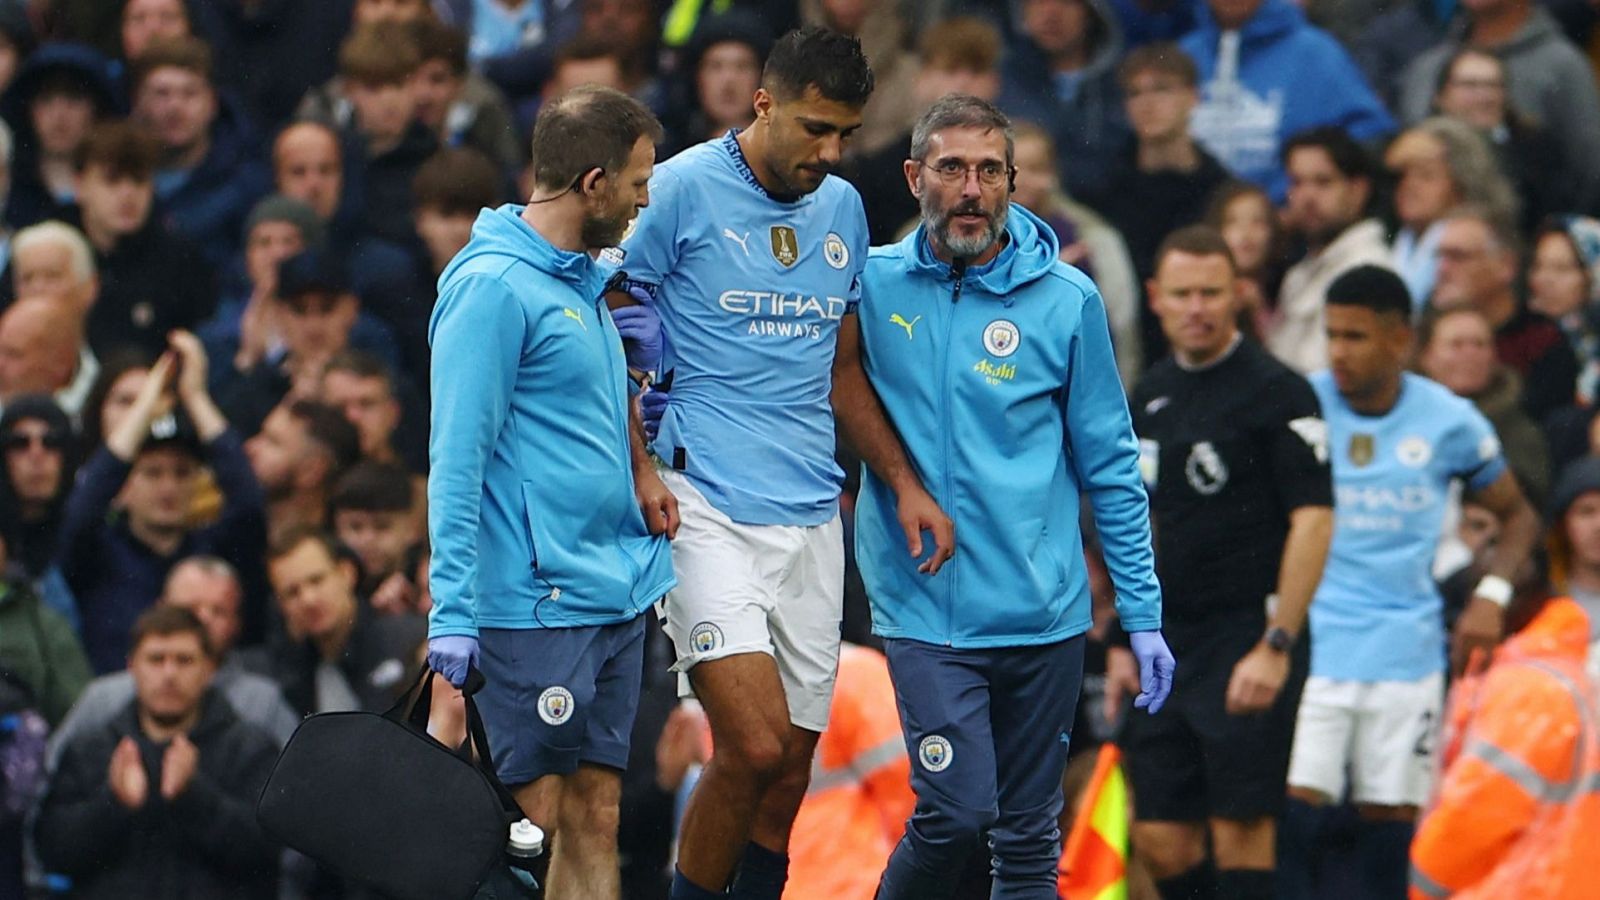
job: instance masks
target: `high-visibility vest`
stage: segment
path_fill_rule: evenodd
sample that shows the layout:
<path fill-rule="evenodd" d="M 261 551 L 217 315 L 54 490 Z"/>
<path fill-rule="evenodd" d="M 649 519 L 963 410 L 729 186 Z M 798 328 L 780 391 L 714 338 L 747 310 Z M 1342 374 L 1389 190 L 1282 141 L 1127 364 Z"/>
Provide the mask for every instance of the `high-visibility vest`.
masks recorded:
<path fill-rule="evenodd" d="M 1410 895 L 1415 900 L 1441 897 L 1534 900 L 1600 900 L 1600 878 L 1593 861 L 1600 848 L 1600 706 L 1584 668 L 1590 624 L 1582 608 L 1568 598 L 1551 599 L 1533 622 L 1498 649 L 1487 674 L 1461 682 L 1452 693 L 1452 720 L 1465 724 L 1459 739 L 1448 741 L 1445 773 L 1433 803 L 1421 822 L 1410 852 L 1413 866 Z"/>
<path fill-rule="evenodd" d="M 1120 763 L 1120 752 L 1115 745 L 1108 743 L 1101 746 L 1094 772 L 1086 789 L 1060 861 L 1058 889 L 1063 900 L 1126 900 L 1128 892 L 1127 867 L 1129 847 L 1130 813 L 1126 783 Z"/>
<path fill-rule="evenodd" d="M 880 652 L 847 643 L 842 647 L 829 726 L 818 741 L 809 788 L 791 832 L 789 877 L 782 900 L 872 900 L 888 859 L 915 805 L 906 751 L 887 662 Z"/>
<path fill-rule="evenodd" d="M 668 47 L 681 47 L 688 43 L 701 19 L 707 11 L 705 7 L 709 4 L 710 8 L 709 12 L 714 15 L 727 12 L 732 6 L 732 0 L 674 0 L 668 9 L 664 18 L 662 30 L 662 43 Z"/>

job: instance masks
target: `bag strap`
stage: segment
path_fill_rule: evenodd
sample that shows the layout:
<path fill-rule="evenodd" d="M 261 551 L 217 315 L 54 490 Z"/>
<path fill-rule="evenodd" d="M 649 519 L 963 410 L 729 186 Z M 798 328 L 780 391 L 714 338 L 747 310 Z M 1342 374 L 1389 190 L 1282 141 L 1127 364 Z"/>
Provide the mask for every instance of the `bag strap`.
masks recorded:
<path fill-rule="evenodd" d="M 468 732 L 462 744 L 453 751 L 483 774 L 496 794 L 505 811 L 521 818 L 526 817 L 512 794 L 495 773 L 492 755 L 485 726 L 473 696 L 486 685 L 486 679 L 476 667 L 471 666 L 461 689 L 467 716 Z M 384 716 L 389 719 L 426 735 L 430 715 L 433 669 L 423 664 L 416 678 Z"/>

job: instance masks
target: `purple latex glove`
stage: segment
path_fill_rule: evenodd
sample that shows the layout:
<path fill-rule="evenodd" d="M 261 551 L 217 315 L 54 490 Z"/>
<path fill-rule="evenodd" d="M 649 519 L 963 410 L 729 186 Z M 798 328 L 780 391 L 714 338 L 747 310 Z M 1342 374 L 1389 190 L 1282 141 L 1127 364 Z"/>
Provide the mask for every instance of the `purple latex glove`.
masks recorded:
<path fill-rule="evenodd" d="M 623 340 L 626 361 L 629 368 L 637 371 L 654 372 L 660 367 L 663 344 L 662 327 L 659 317 L 649 305 L 626 306 L 612 311 L 612 318 Z M 629 294 L 637 297 L 644 292 L 636 288 L 629 288 Z"/>
<path fill-rule="evenodd" d="M 1161 709 L 1171 692 L 1175 667 L 1175 660 L 1160 632 L 1160 630 L 1132 632 L 1128 635 L 1132 651 L 1139 665 L 1141 690 L 1134 702 L 1135 708 L 1145 708 L 1153 715 Z"/>
<path fill-rule="evenodd" d="M 466 683 L 469 668 L 476 667 L 479 659 L 479 641 L 471 636 L 451 635 L 428 639 L 427 665 L 434 671 L 442 675 L 453 686 L 459 688 Z"/>
<path fill-rule="evenodd" d="M 669 397 L 667 391 L 656 388 L 652 388 L 640 396 L 639 401 L 642 422 L 647 441 L 653 443 L 658 435 L 661 422 Z"/>

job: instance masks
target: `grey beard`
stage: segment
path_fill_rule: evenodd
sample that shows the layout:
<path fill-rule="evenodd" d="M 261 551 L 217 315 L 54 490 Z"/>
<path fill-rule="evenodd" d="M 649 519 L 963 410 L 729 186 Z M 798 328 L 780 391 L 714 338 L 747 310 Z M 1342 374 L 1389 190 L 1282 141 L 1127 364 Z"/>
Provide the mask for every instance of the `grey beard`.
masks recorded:
<path fill-rule="evenodd" d="M 1009 215 L 1009 206 L 1003 206 L 989 219 L 983 232 L 971 237 L 953 234 L 950 227 L 951 213 L 941 215 L 928 207 L 930 198 L 925 194 L 923 204 L 923 218 L 930 222 L 935 243 L 943 247 L 954 257 L 969 258 L 979 256 L 996 243 L 1002 234 Z"/>

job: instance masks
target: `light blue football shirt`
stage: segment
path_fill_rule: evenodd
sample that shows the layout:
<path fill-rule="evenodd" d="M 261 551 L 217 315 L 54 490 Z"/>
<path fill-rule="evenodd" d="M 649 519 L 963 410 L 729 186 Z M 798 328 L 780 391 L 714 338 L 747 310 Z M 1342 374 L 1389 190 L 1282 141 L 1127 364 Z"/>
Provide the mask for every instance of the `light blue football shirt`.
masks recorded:
<path fill-rule="evenodd" d="M 653 449 L 662 460 L 684 472 L 717 509 L 742 524 L 817 525 L 836 515 L 843 473 L 835 461 L 834 422 L 830 404 L 831 370 L 840 318 L 855 307 L 868 244 L 865 214 L 856 189 L 832 175 L 814 192 L 789 203 L 769 196 L 755 178 L 732 134 L 690 148 L 656 167 L 650 183 L 650 201 L 621 245 L 620 269 L 652 291 L 666 338 L 660 380 L 670 379 L 669 399 Z"/>
<path fill-rule="evenodd" d="M 1323 576 L 1310 611 L 1312 675 L 1365 682 L 1419 680 L 1445 669 L 1445 641 L 1441 599 L 1430 570 L 1441 535 L 1451 482 L 1460 478 L 1471 491 L 1489 486 L 1507 467 L 1491 424 L 1470 403 L 1433 381 L 1406 372 L 1397 404 L 1383 416 L 1366 416 L 1353 411 L 1339 392 L 1330 372 L 1322 371 L 1309 376 L 1327 421 L 1335 494 L 1335 531 Z"/>

